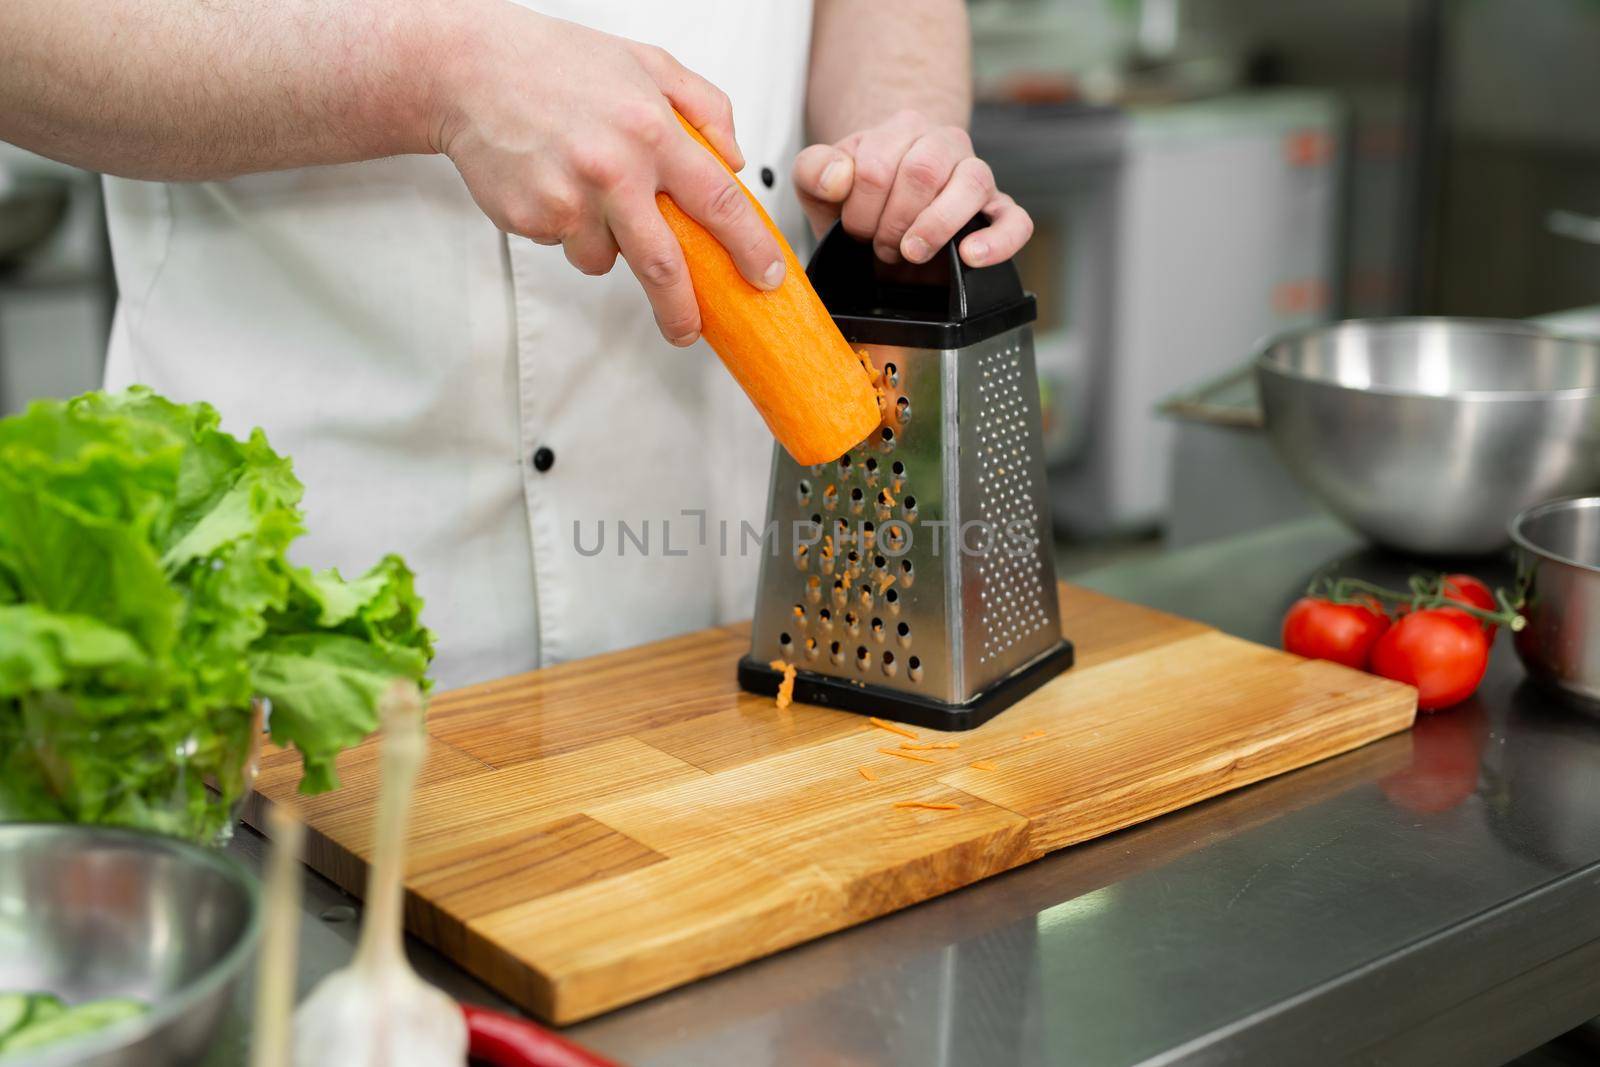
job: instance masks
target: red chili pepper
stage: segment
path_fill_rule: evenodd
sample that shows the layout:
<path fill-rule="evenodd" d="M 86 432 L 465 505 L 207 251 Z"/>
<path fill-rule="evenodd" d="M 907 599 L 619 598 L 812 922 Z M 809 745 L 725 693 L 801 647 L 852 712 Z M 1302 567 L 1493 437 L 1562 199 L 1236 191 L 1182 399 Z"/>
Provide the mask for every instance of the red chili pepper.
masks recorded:
<path fill-rule="evenodd" d="M 462 1003 L 461 1008 L 468 1027 L 470 1058 L 497 1067 L 619 1067 L 614 1063 L 528 1021 L 484 1008 Z"/>

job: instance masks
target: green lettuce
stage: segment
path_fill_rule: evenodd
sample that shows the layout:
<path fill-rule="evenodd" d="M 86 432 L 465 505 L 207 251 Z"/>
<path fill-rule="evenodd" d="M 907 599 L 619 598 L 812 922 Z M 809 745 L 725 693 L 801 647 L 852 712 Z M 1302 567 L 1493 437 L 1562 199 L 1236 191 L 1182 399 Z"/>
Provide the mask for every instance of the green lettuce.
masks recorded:
<path fill-rule="evenodd" d="M 352 580 L 290 564 L 285 552 L 304 530 L 300 486 L 288 459 L 275 453 L 259 429 L 243 441 L 221 430 L 217 413 L 206 404 L 179 405 L 138 386 L 126 392 L 38 402 L 22 415 L 0 421 L 0 818 L 59 819 L 139 826 L 206 841 L 226 832 L 257 731 L 253 702 L 268 701 L 272 739 L 301 753 L 305 793 L 335 788 L 334 758 L 375 729 L 379 695 L 398 676 L 425 684 L 433 647 L 410 570 L 394 555 Z"/>

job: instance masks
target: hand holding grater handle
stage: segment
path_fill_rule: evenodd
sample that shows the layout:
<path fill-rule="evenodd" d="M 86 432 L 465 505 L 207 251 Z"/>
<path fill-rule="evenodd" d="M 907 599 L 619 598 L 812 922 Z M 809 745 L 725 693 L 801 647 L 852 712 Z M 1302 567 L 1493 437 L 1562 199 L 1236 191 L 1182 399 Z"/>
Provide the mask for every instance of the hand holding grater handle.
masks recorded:
<path fill-rule="evenodd" d="M 857 240 L 836 223 L 823 239 L 807 267 L 810 281 L 850 342 L 953 350 L 1035 320 L 1036 299 L 1024 290 L 1015 265 L 1010 261 L 976 269 L 962 262 L 958 249 L 962 239 L 989 224 L 981 213 L 970 221 L 925 264 L 886 263 L 877 257 L 870 243 Z"/>

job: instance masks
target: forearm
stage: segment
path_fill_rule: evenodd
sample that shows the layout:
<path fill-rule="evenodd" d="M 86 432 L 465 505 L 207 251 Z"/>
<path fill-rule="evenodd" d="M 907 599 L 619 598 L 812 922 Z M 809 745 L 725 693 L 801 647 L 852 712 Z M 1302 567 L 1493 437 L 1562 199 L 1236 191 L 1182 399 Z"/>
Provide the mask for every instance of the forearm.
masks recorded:
<path fill-rule="evenodd" d="M 393 3 L 377 0 L 0 0 L 0 138 L 49 157 L 86 168 L 129 177 L 163 180 L 206 180 L 242 173 L 433 150 L 435 74 L 445 64 L 460 18 L 449 3 Z"/>
<path fill-rule="evenodd" d="M 937 124 L 965 127 L 971 115 L 970 38 L 966 9 L 962 0 L 816 0 L 807 100 L 807 121 L 812 140 L 830 143 L 882 122 L 895 112 L 907 109 L 918 111 Z"/>

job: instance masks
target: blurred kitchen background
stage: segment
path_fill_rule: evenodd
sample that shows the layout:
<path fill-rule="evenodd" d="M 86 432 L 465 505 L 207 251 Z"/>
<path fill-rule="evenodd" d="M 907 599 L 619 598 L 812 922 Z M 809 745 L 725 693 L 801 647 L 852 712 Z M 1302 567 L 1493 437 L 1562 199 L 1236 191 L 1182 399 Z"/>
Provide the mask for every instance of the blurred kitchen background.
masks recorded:
<path fill-rule="evenodd" d="M 1001 181 L 1036 217 L 1038 234 L 1021 259 L 1025 282 L 1039 294 L 1038 352 L 1055 515 L 1064 573 L 1230 534 L 1313 511 L 1263 441 L 1247 359 L 1264 336 L 1340 317 L 1403 314 L 1534 316 L 1600 303 L 1600 0 L 971 0 L 978 100 L 973 137 Z M 16 411 L 34 396 L 72 394 L 97 385 L 114 295 L 96 179 L 0 145 L 0 412 Z"/>

